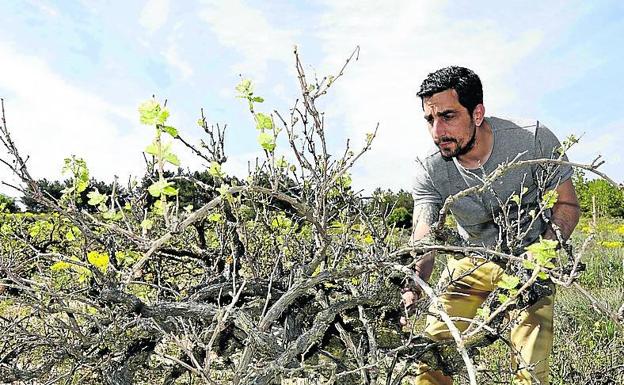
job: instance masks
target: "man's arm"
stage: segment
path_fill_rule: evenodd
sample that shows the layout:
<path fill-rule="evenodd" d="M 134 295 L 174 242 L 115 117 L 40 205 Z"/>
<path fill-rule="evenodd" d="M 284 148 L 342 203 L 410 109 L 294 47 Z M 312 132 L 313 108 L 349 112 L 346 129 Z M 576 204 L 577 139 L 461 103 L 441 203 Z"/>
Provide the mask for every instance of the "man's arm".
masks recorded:
<path fill-rule="evenodd" d="M 413 226 L 411 242 L 415 242 L 424 238 L 430 233 L 432 225 L 436 222 L 443 202 L 443 198 L 434 184 L 428 167 L 422 160 L 418 159 L 417 164 L 412 191 L 412 195 L 414 199 Z M 426 281 L 430 278 L 433 269 L 434 253 L 430 252 L 422 256 L 415 264 L 414 268 L 415 272 L 421 278 Z M 417 300 L 420 292 L 419 288 L 409 284 L 408 287 L 402 290 L 402 297 L 404 305 L 408 308 Z M 400 322 L 404 324 L 405 318 Z"/>
<path fill-rule="evenodd" d="M 558 194 L 558 199 L 552 209 L 551 221 L 560 230 L 562 238 L 566 240 L 570 237 L 579 220 L 580 210 L 574 187 L 570 178 L 573 173 L 572 167 L 568 165 L 561 165 L 555 169 L 553 174 L 549 176 L 547 189 L 555 189 Z M 559 158 L 565 161 L 569 160 L 565 154 L 560 156 L 561 143 L 548 127 L 537 125 L 535 135 L 535 152 L 538 156 L 548 158 Z M 554 230 L 549 226 L 542 236 L 547 239 L 558 240 Z M 558 182 L 564 180 L 563 184 Z"/>
<path fill-rule="evenodd" d="M 414 214 L 412 218 L 412 233 L 411 242 L 415 242 L 420 240 L 427 236 L 431 230 L 431 227 L 437 219 L 440 211 L 437 205 L 429 203 L 416 204 L 415 201 L 414 208 Z M 425 281 L 428 281 L 433 269 L 433 264 L 435 257 L 435 251 L 431 251 L 426 253 L 417 261 L 414 267 L 416 274 Z M 401 296 L 403 300 L 403 304 L 408 310 L 420 296 L 420 288 L 414 286 L 403 289 Z M 402 316 L 400 321 L 401 325 L 407 325 L 407 319 Z"/>
<path fill-rule="evenodd" d="M 579 220 L 580 214 L 580 208 L 573 184 L 570 178 L 557 187 L 558 199 L 552 209 L 551 221 L 559 230 L 563 239 L 566 240 L 570 237 Z M 543 235 L 544 238 L 554 240 L 558 240 L 557 235 L 550 225 Z"/>
<path fill-rule="evenodd" d="M 424 203 L 426 204 L 415 204 L 413 215 L 413 228 L 411 240 L 413 242 L 420 240 L 427 236 L 431 230 L 431 226 L 436 222 L 439 212 L 439 207 L 434 204 Z M 432 273 L 436 253 L 432 251 L 423 255 L 415 264 L 415 271 L 423 280 L 428 281 Z M 413 287 L 404 289 L 402 296 L 403 302 L 406 307 L 410 306 L 418 299 L 420 292 L 419 288 Z M 405 324 L 406 320 L 402 318 L 400 323 Z"/>
<path fill-rule="evenodd" d="M 413 215 L 413 229 L 411 239 L 412 243 L 418 241 L 428 236 L 431 230 L 431 226 L 435 223 L 439 215 L 439 208 L 433 204 L 418 204 L 420 205 L 415 205 Z M 432 273 L 435 256 L 435 252 L 430 252 L 423 255 L 421 259 L 416 262 L 415 266 L 415 270 L 423 280 L 427 281 L 430 277 Z"/>

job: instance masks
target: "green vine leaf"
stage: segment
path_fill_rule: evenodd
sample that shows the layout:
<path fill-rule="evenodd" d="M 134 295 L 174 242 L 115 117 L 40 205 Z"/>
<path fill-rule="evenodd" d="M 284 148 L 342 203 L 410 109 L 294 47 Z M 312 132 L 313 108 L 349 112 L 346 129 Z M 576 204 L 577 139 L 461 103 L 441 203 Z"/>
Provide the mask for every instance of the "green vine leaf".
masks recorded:
<path fill-rule="evenodd" d="M 256 113 L 257 129 L 262 130 L 260 131 L 269 130 L 273 128 L 273 124 L 272 120 L 270 116 L 262 113 Z"/>
<path fill-rule="evenodd" d="M 150 219 L 144 219 L 141 223 L 140 225 L 143 230 L 148 231 L 146 230 L 151 230 L 153 226 L 153 221 Z"/>
<path fill-rule="evenodd" d="M 371 234 L 367 234 L 362 237 L 362 239 L 363 243 L 367 245 L 372 245 L 374 242 L 374 240 Z"/>
<path fill-rule="evenodd" d="M 538 276 L 539 279 L 544 280 L 548 279 L 548 274 L 546 272 L 542 271 L 540 271 L 537 276 Z"/>
<path fill-rule="evenodd" d="M 541 240 L 525 248 L 527 252 L 529 252 L 531 257 L 536 264 L 542 267 L 549 268 L 553 268 L 556 266 L 551 262 L 556 256 L 556 250 L 558 245 L 558 241 L 545 239 L 539 239 Z"/>
<path fill-rule="evenodd" d="M 172 144 L 171 142 L 162 144 L 155 139 L 151 144 L 146 147 L 144 151 L 148 154 L 155 156 L 157 158 L 176 166 L 180 166 L 180 161 L 176 154 L 171 151 Z"/>
<path fill-rule="evenodd" d="M 87 196 L 89 199 L 87 203 L 92 206 L 97 206 L 101 204 L 105 204 L 108 198 L 108 196 L 100 193 L 96 188 L 95 190 L 88 193 Z"/>
<path fill-rule="evenodd" d="M 216 189 L 219 193 L 221 197 L 222 197 L 229 202 L 233 201 L 233 197 L 229 190 L 230 188 L 230 186 L 226 184 L 221 184 L 221 186 L 220 187 Z"/>
<path fill-rule="evenodd" d="M 122 219 L 123 217 L 122 213 L 113 209 L 107 209 L 102 212 L 102 216 L 104 219 L 116 221 Z"/>
<path fill-rule="evenodd" d="M 221 222 L 222 218 L 222 215 L 219 213 L 212 213 L 206 218 L 211 222 Z"/>
<path fill-rule="evenodd" d="M 167 203 L 162 201 L 163 200 L 159 200 L 155 201 L 153 206 L 154 212 L 157 215 L 163 216 L 168 205 Z"/>
<path fill-rule="evenodd" d="M 75 240 L 76 238 L 72 231 L 70 230 L 65 233 L 65 238 L 66 240 L 71 242 Z"/>
<path fill-rule="evenodd" d="M 338 178 L 338 182 L 342 188 L 346 188 L 345 189 L 350 187 L 352 183 L 352 179 L 350 175 L 348 174 L 344 174 Z"/>
<path fill-rule="evenodd" d="M 338 220 L 335 220 L 330 223 L 330 226 L 328 230 L 328 233 L 335 235 L 345 234 L 348 230 L 348 229 L 345 225 L 345 224 Z"/>
<path fill-rule="evenodd" d="M 523 267 L 529 270 L 532 270 L 537 267 L 536 266 L 534 262 L 528 259 L 526 259 L 522 261 Z"/>
<path fill-rule="evenodd" d="M 153 99 L 151 99 L 144 102 L 140 105 L 138 109 L 140 116 L 140 123 L 148 125 L 153 125 L 159 123 L 161 116 L 161 109 L 160 104 Z"/>
<path fill-rule="evenodd" d="M 53 271 L 61 271 L 66 270 L 72 267 L 72 264 L 69 263 L 64 261 L 59 261 L 50 266 L 50 270 Z"/>
<path fill-rule="evenodd" d="M 261 146 L 264 149 L 269 152 L 275 151 L 274 150 L 276 146 L 275 139 L 273 135 L 265 132 L 262 132 L 258 137 L 258 142 Z"/>
<path fill-rule="evenodd" d="M 488 307 L 483 307 L 485 308 L 481 308 L 477 309 L 477 313 L 476 314 L 484 319 L 487 319 L 489 316 L 491 312 L 491 309 Z"/>
<path fill-rule="evenodd" d="M 177 189 L 173 188 L 173 183 L 165 180 L 161 179 L 148 187 L 148 191 L 151 195 L 155 197 L 160 197 L 161 195 L 172 196 L 177 195 Z"/>
<path fill-rule="evenodd" d="M 174 138 L 178 137 L 178 133 L 177 129 L 171 126 L 162 126 L 163 131 L 164 131 L 170 135 Z"/>
<path fill-rule="evenodd" d="M 292 225 L 292 220 L 284 215 L 285 214 L 281 213 L 271 220 L 271 228 L 274 229 L 279 229 L 287 231 L 291 229 Z"/>
<path fill-rule="evenodd" d="M 161 125 L 164 125 L 170 114 L 168 110 L 166 109 L 162 109 L 160 113 L 158 114 L 157 123 Z"/>
<path fill-rule="evenodd" d="M 222 171 L 221 166 L 218 162 L 214 161 L 212 161 L 208 170 L 208 172 L 212 177 L 219 178 L 223 178 L 226 174 Z"/>
<path fill-rule="evenodd" d="M 510 275 L 504 273 L 501 279 L 497 284 L 498 287 L 503 289 L 510 290 L 510 291 L 516 288 L 520 281 L 520 278 L 516 276 Z"/>
<path fill-rule="evenodd" d="M 238 93 L 239 93 L 238 97 L 243 98 L 247 98 L 252 96 L 253 94 L 253 85 L 250 79 L 243 79 L 235 88 Z"/>
<path fill-rule="evenodd" d="M 65 188 L 62 192 L 65 196 L 73 192 L 80 193 L 86 190 L 89 184 L 89 171 L 86 164 L 85 160 L 72 155 L 71 158 L 64 158 L 64 165 L 62 169 L 62 174 L 71 174 L 73 178 L 72 177 L 73 186 Z"/>
<path fill-rule="evenodd" d="M 154 156 L 158 156 L 160 154 L 158 142 L 157 143 L 155 139 L 151 144 L 146 147 L 145 151 L 146 153 Z"/>
<path fill-rule="evenodd" d="M 288 163 L 284 157 L 285 156 L 282 156 L 276 160 L 276 167 L 281 168 L 286 168 L 288 167 Z"/>
<path fill-rule="evenodd" d="M 180 166 L 180 161 L 176 154 L 170 153 L 166 153 L 163 159 L 163 160 L 171 164 L 176 166 Z"/>
<path fill-rule="evenodd" d="M 556 190 L 550 190 L 544 194 L 542 198 L 542 204 L 546 209 L 550 209 L 554 206 L 558 199 L 558 194 Z"/>
<path fill-rule="evenodd" d="M 108 254 L 97 252 L 99 251 L 90 251 L 87 256 L 87 260 L 94 266 L 99 269 L 102 273 L 106 273 L 107 269 L 109 265 L 109 258 Z"/>
<path fill-rule="evenodd" d="M 160 155 L 161 156 L 163 161 L 167 162 L 176 166 L 180 166 L 180 162 L 176 154 L 174 154 L 171 150 L 172 144 L 173 143 L 169 142 L 164 144 L 161 147 L 161 151 L 162 151 Z"/>

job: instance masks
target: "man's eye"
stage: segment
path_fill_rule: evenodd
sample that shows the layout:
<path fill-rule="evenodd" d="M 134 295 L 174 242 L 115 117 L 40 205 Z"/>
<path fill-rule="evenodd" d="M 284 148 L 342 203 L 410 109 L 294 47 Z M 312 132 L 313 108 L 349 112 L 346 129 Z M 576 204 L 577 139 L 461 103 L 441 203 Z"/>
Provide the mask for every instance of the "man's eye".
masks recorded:
<path fill-rule="evenodd" d="M 453 119 L 454 117 L 454 115 L 444 115 L 443 117 L 445 121 L 449 121 Z"/>

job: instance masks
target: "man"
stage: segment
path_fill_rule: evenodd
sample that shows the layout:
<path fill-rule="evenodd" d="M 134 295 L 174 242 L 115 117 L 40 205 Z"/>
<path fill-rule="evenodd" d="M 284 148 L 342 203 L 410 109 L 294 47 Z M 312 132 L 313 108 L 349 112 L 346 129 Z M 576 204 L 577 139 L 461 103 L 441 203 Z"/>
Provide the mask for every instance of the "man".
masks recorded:
<path fill-rule="evenodd" d="M 560 143 L 550 131 L 536 122 L 530 125 L 520 125 L 511 121 L 485 116 L 481 81 L 475 73 L 467 68 L 452 66 L 433 72 L 424 80 L 418 93 L 430 134 L 436 147 L 428 156 L 418 162 L 413 192 L 414 200 L 414 221 L 412 239 L 416 241 L 428 235 L 446 198 L 470 187 L 483 184 L 483 177 L 493 172 L 499 165 L 513 161 L 560 157 Z M 458 199 L 450 207 L 460 235 L 468 244 L 494 248 L 517 255 L 522 254 L 527 246 L 544 238 L 557 240 L 556 230 L 564 240 L 568 238 L 577 224 L 580 211 L 574 188 L 571 182 L 572 169 L 568 165 L 545 164 L 514 168 L 479 192 Z M 536 303 L 514 315 L 517 321 L 511 331 L 511 339 L 515 352 L 516 384 L 548 384 L 548 357 L 552 348 L 553 294 L 539 299 Z M 449 257 L 448 266 L 441 279 L 451 283 L 439 298 L 450 317 L 473 318 L 477 310 L 491 291 L 495 290 L 503 272 L 501 265 L 467 257 L 459 260 Z M 415 384 L 452 384 L 452 379 L 421 364 Z M 426 334 L 435 340 L 448 339 L 450 335 L 446 325 L 431 315 L 427 320 Z M 539 203 L 544 192 L 554 189 L 559 195 L 547 221 L 540 214 Z M 432 273 L 434 254 L 422 258 L 416 265 L 415 270 L 423 280 L 427 281 Z M 421 296 L 419 288 L 409 288 L 403 294 L 404 305 L 409 306 Z M 470 323 L 460 321 L 455 324 L 461 330 L 465 330 Z"/>

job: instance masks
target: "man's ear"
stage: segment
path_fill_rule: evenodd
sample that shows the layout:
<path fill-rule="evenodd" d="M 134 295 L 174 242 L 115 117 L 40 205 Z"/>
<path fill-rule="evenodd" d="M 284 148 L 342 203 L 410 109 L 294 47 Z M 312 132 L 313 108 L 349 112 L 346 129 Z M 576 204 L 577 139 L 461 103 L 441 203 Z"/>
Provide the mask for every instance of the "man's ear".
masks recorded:
<path fill-rule="evenodd" d="M 476 126 L 480 126 L 483 122 L 485 114 L 485 109 L 483 104 L 478 104 L 474 109 L 472 114 L 473 122 L 474 120 Z"/>

